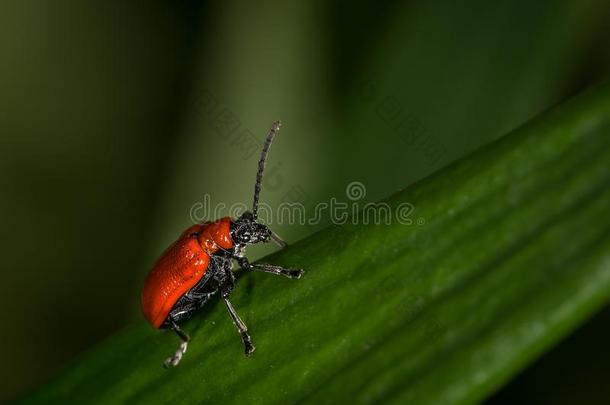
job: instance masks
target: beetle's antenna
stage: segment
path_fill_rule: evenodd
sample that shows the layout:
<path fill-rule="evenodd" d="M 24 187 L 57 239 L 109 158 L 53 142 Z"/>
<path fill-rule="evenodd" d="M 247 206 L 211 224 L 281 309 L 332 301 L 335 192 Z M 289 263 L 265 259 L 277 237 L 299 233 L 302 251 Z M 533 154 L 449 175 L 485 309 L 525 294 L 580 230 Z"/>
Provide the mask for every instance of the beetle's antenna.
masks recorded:
<path fill-rule="evenodd" d="M 270 146 L 276 134 L 278 133 L 281 126 L 281 121 L 275 121 L 272 125 L 267 135 L 261 154 L 258 164 L 258 169 L 256 179 L 252 213 L 255 220 L 257 219 L 257 214 L 259 203 L 259 197 L 261 189 L 263 174 L 264 169 L 266 160 Z"/>
<path fill-rule="evenodd" d="M 279 247 L 283 249 L 284 248 L 288 245 L 287 244 L 279 235 L 274 232 L 270 230 L 269 230 L 271 238 Z"/>

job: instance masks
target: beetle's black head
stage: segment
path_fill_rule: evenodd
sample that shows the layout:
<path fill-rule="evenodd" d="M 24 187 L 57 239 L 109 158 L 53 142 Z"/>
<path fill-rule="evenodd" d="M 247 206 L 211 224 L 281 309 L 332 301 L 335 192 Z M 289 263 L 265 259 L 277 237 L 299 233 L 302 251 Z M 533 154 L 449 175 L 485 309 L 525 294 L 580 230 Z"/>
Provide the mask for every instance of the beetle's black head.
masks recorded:
<path fill-rule="evenodd" d="M 230 230 L 232 239 L 234 243 L 244 245 L 262 242 L 268 242 L 272 236 L 270 229 L 265 225 L 257 222 L 251 212 L 247 211 L 234 221 L 232 222 Z"/>

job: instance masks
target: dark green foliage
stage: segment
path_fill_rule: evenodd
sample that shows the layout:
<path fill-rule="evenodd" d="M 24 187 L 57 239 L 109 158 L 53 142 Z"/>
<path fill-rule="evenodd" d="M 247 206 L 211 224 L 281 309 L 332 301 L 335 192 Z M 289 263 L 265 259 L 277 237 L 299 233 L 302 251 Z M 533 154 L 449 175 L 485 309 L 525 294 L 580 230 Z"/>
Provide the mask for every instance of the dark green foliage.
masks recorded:
<path fill-rule="evenodd" d="M 349 396 L 357 402 L 393 401 L 403 403 L 473 402 L 486 396 L 608 301 L 610 292 L 610 86 L 606 85 L 573 99 L 484 148 L 389 198 L 386 202 L 394 209 L 405 202 L 415 205 L 412 225 L 349 224 L 328 228 L 264 260 L 273 263 L 306 268 L 307 274 L 297 281 L 261 274 L 247 274 L 240 278 L 232 300 L 249 327 L 258 349 L 250 360 L 243 357 L 241 343 L 222 305 L 212 304 L 184 326 L 194 339 L 180 367 L 165 372 L 160 364 L 174 349 L 178 340 L 172 334 L 153 331 L 142 321 L 87 352 L 29 400 L 172 402 L 244 403 L 339 402 Z"/>

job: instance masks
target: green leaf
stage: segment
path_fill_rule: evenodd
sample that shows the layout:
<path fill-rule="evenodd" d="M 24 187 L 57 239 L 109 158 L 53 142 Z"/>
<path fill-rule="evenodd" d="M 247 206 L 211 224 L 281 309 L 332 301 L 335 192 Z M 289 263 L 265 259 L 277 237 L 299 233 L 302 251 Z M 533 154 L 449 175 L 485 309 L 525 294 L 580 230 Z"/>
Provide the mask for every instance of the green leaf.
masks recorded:
<path fill-rule="evenodd" d="M 183 326 L 193 337 L 189 350 L 179 367 L 165 371 L 160 365 L 179 343 L 172 333 L 154 331 L 141 321 L 83 355 L 54 380 L 27 399 L 34 401 L 83 401 L 251 403 L 332 402 L 350 397 L 358 402 L 394 401 L 402 403 L 450 403 L 479 401 L 590 316 L 610 299 L 610 86 L 604 86 L 580 96 L 510 134 L 386 200 L 395 213 L 403 203 L 415 206 L 410 225 L 393 220 L 390 225 L 363 224 L 364 212 L 345 225 L 328 228 L 264 260 L 288 266 L 302 266 L 307 272 L 300 281 L 263 274 L 247 274 L 240 278 L 232 301 L 250 328 L 257 350 L 249 360 L 243 356 L 241 342 L 223 306 L 214 301 Z"/>

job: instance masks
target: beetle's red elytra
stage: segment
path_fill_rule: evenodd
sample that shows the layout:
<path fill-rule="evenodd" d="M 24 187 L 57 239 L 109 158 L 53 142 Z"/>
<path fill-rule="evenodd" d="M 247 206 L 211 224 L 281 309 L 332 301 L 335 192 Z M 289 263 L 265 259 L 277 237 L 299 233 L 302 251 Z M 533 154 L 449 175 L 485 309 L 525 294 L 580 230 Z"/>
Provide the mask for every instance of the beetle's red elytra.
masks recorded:
<path fill-rule="evenodd" d="M 162 254 L 145 280 L 141 296 L 142 311 L 145 317 L 154 328 L 168 328 L 174 330 L 182 341 L 176 353 L 165 361 L 165 367 L 178 365 L 187 349 L 190 338 L 177 324 L 189 318 L 219 291 L 236 328 L 241 335 L 246 355 L 250 356 L 255 349 L 246 327 L 229 300 L 235 281 L 232 269 L 235 260 L 243 270 L 260 271 L 293 278 L 300 278 L 304 270 L 264 264 L 251 264 L 245 256 L 246 245 L 273 241 L 283 248 L 287 244 L 276 234 L 257 220 L 257 214 L 263 174 L 267 155 L 271 144 L 280 127 L 280 122 L 276 121 L 272 126 L 265 141 L 258 164 L 252 213 L 246 212 L 235 220 L 225 217 L 215 221 L 191 226 Z"/>
<path fill-rule="evenodd" d="M 230 218 L 226 217 L 214 222 L 195 225 L 187 229 L 163 254 L 145 280 L 141 298 L 142 308 L 145 317 L 151 325 L 159 329 L 178 300 L 204 276 L 208 268 L 210 255 L 214 254 L 221 248 L 228 250 L 232 248 L 233 244 L 230 234 Z M 191 236 L 198 235 L 197 239 Z"/>

